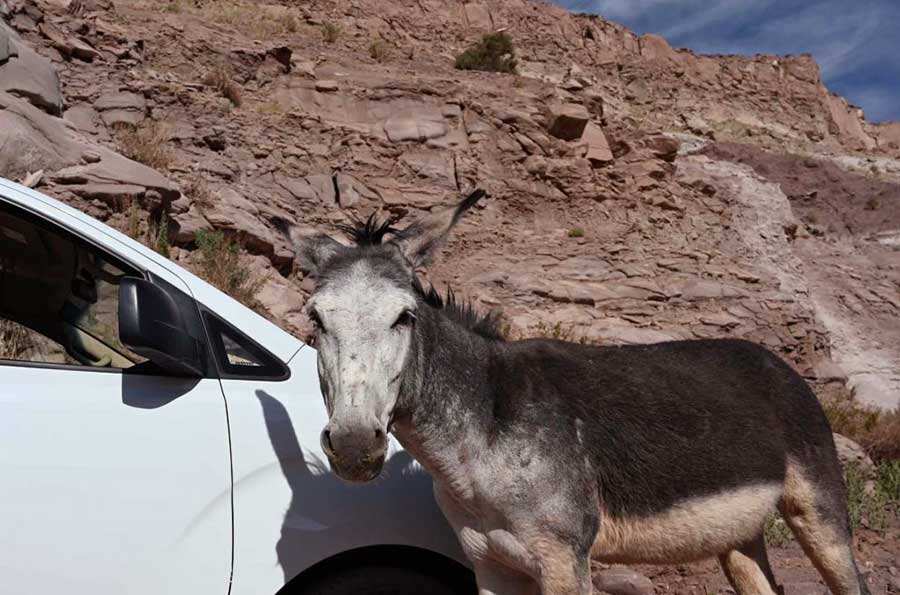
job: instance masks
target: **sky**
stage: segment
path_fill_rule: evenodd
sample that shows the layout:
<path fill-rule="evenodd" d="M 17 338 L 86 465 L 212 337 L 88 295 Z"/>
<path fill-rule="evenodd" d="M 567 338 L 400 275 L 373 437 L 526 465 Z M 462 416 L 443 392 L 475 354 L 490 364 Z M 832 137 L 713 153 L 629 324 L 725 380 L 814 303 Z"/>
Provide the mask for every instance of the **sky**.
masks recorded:
<path fill-rule="evenodd" d="M 811 53 L 819 64 L 825 86 L 863 108 L 869 121 L 900 120 L 900 0 L 554 0 L 559 4 L 573 11 L 594 13 L 624 25 L 639 33 L 659 33 L 675 47 L 685 47 L 700 53 L 745 54 L 764 53 L 787 54 Z"/>

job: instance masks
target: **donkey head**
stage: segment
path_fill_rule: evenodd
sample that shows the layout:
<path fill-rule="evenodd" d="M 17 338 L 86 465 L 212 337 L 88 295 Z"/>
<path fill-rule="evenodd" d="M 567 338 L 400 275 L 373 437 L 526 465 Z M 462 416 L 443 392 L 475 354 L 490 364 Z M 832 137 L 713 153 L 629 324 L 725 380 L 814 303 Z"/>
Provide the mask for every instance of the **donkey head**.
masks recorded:
<path fill-rule="evenodd" d="M 422 300 L 414 288 L 415 268 L 426 263 L 439 249 L 451 229 L 465 212 L 483 196 L 485 192 L 478 190 L 456 206 L 427 216 L 398 231 L 387 223 L 379 224 L 372 215 L 366 223 L 341 228 L 355 240 L 355 246 L 346 246 L 323 234 L 307 236 L 291 233 L 299 267 L 317 278 L 316 288 L 305 307 L 315 327 L 314 344 L 318 352 L 319 380 L 330 420 L 321 434 L 321 444 L 335 473 L 349 481 L 366 482 L 378 476 L 383 465 L 387 448 L 387 436 L 400 393 L 404 372 L 411 358 L 417 312 Z"/>

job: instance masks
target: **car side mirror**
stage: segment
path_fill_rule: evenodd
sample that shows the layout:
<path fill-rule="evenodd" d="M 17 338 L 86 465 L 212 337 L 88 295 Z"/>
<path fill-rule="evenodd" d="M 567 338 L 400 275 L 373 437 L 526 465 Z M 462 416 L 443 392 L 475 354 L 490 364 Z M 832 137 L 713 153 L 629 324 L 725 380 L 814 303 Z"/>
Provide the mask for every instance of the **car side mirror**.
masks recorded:
<path fill-rule="evenodd" d="M 130 350 L 146 358 L 166 371 L 179 376 L 203 377 L 205 373 L 202 345 L 189 334 L 178 306 L 173 298 L 165 289 L 144 279 L 135 277 L 125 277 L 120 281 L 119 292 L 118 319 L 120 341 Z"/>

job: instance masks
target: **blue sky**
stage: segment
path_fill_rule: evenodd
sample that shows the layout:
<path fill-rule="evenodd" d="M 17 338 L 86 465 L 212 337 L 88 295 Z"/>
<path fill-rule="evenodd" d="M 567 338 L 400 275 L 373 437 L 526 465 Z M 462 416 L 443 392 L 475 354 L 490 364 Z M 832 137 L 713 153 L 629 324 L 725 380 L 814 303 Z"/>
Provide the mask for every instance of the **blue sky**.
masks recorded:
<path fill-rule="evenodd" d="M 790 54 L 811 52 L 821 67 L 823 79 L 828 87 L 864 109 L 869 121 L 900 120 L 900 0 L 555 0 L 558 4 L 575 11 L 595 13 L 625 25 L 639 33 L 660 33 L 675 47 L 686 47 L 698 52 L 742 54 L 765 53 Z"/>

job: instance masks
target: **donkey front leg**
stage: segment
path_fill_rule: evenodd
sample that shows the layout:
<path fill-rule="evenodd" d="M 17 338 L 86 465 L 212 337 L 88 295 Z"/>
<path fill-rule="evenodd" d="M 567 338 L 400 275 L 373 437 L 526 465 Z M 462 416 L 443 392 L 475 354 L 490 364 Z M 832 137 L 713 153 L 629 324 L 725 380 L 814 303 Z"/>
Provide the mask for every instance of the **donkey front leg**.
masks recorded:
<path fill-rule="evenodd" d="M 540 537 L 532 542 L 530 550 L 538 560 L 540 567 L 539 581 L 542 595 L 591 595 L 593 589 L 590 570 L 590 560 L 587 553 L 578 553 L 574 547 L 555 538 Z"/>
<path fill-rule="evenodd" d="M 531 577 L 490 559 L 484 559 L 474 564 L 478 591 L 478 595 L 539 595 L 538 585 Z"/>

